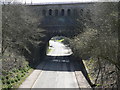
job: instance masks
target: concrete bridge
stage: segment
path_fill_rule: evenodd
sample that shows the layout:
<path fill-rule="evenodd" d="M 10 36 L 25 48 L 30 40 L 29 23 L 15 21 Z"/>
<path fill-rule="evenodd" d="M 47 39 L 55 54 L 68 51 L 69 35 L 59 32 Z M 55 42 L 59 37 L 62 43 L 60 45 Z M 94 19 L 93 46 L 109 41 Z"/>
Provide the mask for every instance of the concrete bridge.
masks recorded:
<path fill-rule="evenodd" d="M 37 21 L 38 19 L 37 23 L 34 24 L 40 28 L 43 28 L 45 30 L 49 33 L 49 35 L 53 36 L 57 35 L 61 35 L 66 36 L 69 32 L 69 36 L 71 36 L 75 34 L 73 33 L 77 33 L 76 28 L 79 27 L 80 27 L 81 31 L 83 30 L 83 19 L 84 19 L 83 17 L 90 13 L 90 11 L 89 7 L 95 3 L 93 2 L 83 2 L 79 0 L 75 0 L 74 2 L 67 0 L 69 1 L 63 0 L 64 1 L 60 0 L 62 1 L 59 0 L 55 2 L 55 1 L 50 0 L 44 1 L 42 1 L 39 3 L 32 2 L 37 0 L 30 1 L 33 3 L 28 2 L 31 0 L 2 0 L 3 1 L 2 3 L 3 5 L 10 4 L 12 7 L 12 5 L 16 5 L 20 6 L 21 5 L 27 7 L 26 11 L 27 9 L 29 10 L 35 14 L 33 17 L 36 17 L 37 15 Z M 79 18 L 79 22 L 78 20 Z"/>
<path fill-rule="evenodd" d="M 43 4 L 45 3 L 41 4 L 36 4 L 26 5 L 39 15 L 36 15 L 41 18 L 38 27 L 47 30 L 47 31 L 51 37 L 57 35 L 59 35 L 68 36 L 68 32 L 69 32 L 69 36 L 75 35 L 73 34 L 77 32 L 76 29 L 78 27 L 80 27 L 81 31 L 83 30 L 83 23 L 84 23 L 83 19 L 84 19 L 83 17 L 90 13 L 90 11 L 89 7 L 92 5 L 94 5 L 94 2 L 84 3 L 77 2 L 75 3 L 69 3 L 71 2 L 67 3 L 68 2 L 64 3 L 54 3 L 50 4 L 52 3 Z M 79 19 L 81 21 L 76 21 Z"/>
<path fill-rule="evenodd" d="M 55 0 L 57 1 L 51 0 L 20 0 L 1 0 L 1 4 L 6 4 L 27 5 L 32 10 L 37 13 L 40 18 L 42 18 L 38 26 L 39 27 L 44 29 L 47 30 L 48 33 L 53 36 L 54 35 L 62 35 L 66 36 L 69 31 L 69 33 L 70 37 L 72 35 L 77 32 L 76 29 L 77 27 L 81 27 L 79 28 L 82 32 L 83 28 L 84 20 L 83 20 L 85 16 L 86 16 L 90 13 L 91 13 L 90 7 L 94 5 L 95 2 L 106 2 L 106 0 L 74 0 L 74 3 L 73 0 Z M 120 0 L 118 0 L 107 0 L 107 2 L 116 2 Z M 78 21 L 79 18 L 79 23 Z M 51 33 L 52 32 L 54 33 Z M 70 34 L 71 32 L 71 35 Z"/>

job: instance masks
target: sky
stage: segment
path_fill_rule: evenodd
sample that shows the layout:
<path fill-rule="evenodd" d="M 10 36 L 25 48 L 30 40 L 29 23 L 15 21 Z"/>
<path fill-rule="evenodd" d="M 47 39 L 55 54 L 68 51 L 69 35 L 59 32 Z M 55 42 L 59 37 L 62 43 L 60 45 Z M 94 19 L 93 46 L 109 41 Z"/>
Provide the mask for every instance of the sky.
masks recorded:
<path fill-rule="evenodd" d="M 31 3 L 32 2 L 34 4 L 48 4 L 53 3 L 51 4 L 56 3 L 73 3 L 86 2 L 116 2 L 120 1 L 120 0 L 0 0 L 1 2 L 5 2 L 8 3 L 6 2 L 19 3 L 23 3 L 24 5 L 25 1 L 27 3 Z"/>
<path fill-rule="evenodd" d="M 119 0 L 22 0 L 23 4 L 25 1 L 28 3 L 31 3 L 31 2 L 32 1 L 32 3 L 61 3 L 65 2 L 63 3 L 69 3 L 69 2 L 73 3 L 78 2 L 96 2 L 100 1 L 98 2 L 103 1 L 105 2 L 110 1 L 119 1 Z"/>

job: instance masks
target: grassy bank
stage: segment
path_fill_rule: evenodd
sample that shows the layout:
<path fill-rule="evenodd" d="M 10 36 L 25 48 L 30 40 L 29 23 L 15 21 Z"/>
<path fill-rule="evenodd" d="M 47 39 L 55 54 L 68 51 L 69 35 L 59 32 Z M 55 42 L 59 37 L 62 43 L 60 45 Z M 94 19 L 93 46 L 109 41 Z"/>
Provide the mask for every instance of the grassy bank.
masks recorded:
<path fill-rule="evenodd" d="M 31 67 L 27 66 L 26 67 L 18 69 L 15 69 L 9 72 L 8 71 L 6 76 L 2 76 L 2 80 L 3 84 L 2 86 L 3 90 L 6 90 L 10 88 L 18 88 L 21 83 L 22 85 L 22 83 L 26 78 L 27 77 L 28 77 L 33 70 Z M 7 72 L 5 71 L 2 72 L 3 74 Z"/>

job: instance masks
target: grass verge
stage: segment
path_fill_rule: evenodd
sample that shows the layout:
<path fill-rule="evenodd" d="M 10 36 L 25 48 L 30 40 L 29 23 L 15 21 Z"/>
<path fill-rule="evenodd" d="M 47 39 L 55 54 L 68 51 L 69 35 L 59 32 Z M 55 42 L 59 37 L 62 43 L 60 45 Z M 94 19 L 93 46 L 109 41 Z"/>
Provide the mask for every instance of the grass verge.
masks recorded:
<path fill-rule="evenodd" d="M 25 80 L 32 72 L 34 69 L 29 66 L 26 66 L 26 67 L 19 69 L 15 69 L 11 71 L 13 72 L 8 72 L 7 76 L 5 76 L 3 75 L 1 79 L 2 79 L 2 90 L 9 90 L 11 88 L 19 88 L 19 87 Z M 2 72 L 5 73 L 7 72 Z"/>

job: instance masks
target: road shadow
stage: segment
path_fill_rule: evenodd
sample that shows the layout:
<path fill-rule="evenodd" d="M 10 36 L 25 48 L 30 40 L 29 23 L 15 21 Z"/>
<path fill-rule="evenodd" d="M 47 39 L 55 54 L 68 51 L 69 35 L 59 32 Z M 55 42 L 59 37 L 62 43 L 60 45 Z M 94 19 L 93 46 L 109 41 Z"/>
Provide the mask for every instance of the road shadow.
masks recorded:
<path fill-rule="evenodd" d="M 46 56 L 46 57 L 43 62 L 44 63 L 43 67 L 40 66 L 39 68 L 39 66 L 35 69 L 39 69 L 45 71 L 64 71 L 69 72 L 67 71 L 72 72 L 74 72 L 74 69 L 70 66 L 72 66 L 72 63 L 70 59 L 71 56 Z"/>
<path fill-rule="evenodd" d="M 82 61 L 82 59 L 76 60 L 71 56 L 46 56 L 46 57 L 43 62 L 45 64 L 41 67 L 42 66 L 35 68 L 37 69 L 45 71 L 55 71 L 66 72 L 70 72 L 81 71 L 88 82 L 91 86 L 94 85 L 90 82 L 92 81 L 90 80 L 86 69 Z"/>

